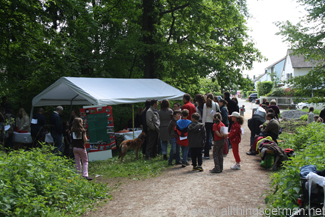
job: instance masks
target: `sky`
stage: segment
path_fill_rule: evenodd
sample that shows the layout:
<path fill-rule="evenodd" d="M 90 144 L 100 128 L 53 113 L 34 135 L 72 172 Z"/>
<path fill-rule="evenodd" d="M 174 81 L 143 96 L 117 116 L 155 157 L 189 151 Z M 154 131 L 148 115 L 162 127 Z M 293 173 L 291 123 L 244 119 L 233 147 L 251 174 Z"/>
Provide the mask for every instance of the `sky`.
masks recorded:
<path fill-rule="evenodd" d="M 305 12 L 303 7 L 299 5 L 296 1 L 290 0 L 247 0 L 247 4 L 248 10 L 251 16 L 247 21 L 247 25 L 250 29 L 249 35 L 251 36 L 256 48 L 262 53 L 262 55 L 268 59 L 266 62 L 254 62 L 252 70 L 243 72 L 244 76 L 248 74 L 250 78 L 253 78 L 253 75 L 259 75 L 265 73 L 265 68 L 276 62 L 282 58 L 286 56 L 287 50 L 289 47 L 287 43 L 283 42 L 283 37 L 275 34 L 279 32 L 279 28 L 275 24 L 275 22 L 280 21 L 284 21 L 288 20 L 295 24 L 300 21 L 300 18 L 304 16 Z"/>

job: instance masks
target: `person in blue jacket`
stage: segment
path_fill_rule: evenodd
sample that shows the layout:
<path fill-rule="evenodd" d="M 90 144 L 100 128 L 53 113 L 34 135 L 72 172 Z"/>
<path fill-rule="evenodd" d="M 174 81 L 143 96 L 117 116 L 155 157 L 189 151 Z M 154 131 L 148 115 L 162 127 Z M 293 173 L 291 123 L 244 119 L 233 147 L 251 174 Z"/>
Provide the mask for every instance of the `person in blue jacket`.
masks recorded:
<path fill-rule="evenodd" d="M 63 131 L 62 124 L 60 119 L 60 115 L 61 115 L 63 111 L 63 107 L 61 106 L 57 106 L 55 112 L 54 110 L 50 117 L 51 133 L 52 139 L 53 137 L 54 144 L 56 148 L 55 152 L 59 151 L 62 152 L 63 150 L 63 145 L 62 141 L 63 135 Z"/>

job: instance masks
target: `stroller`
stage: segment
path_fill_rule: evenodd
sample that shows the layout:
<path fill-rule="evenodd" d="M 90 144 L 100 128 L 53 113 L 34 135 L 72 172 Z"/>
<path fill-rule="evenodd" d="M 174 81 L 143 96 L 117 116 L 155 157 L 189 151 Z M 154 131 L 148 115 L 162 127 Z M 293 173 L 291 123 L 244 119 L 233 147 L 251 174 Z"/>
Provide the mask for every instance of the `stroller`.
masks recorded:
<path fill-rule="evenodd" d="M 317 175 L 319 174 L 324 175 L 320 173 L 324 172 L 322 171 L 316 171 L 316 167 L 314 172 L 309 172 L 308 175 L 304 174 L 303 175 L 301 171 L 300 174 L 301 180 L 300 178 L 302 193 L 298 199 L 297 202 L 299 205 L 299 210 L 293 213 L 290 217 L 307 216 L 324 216 L 325 212 L 324 207 L 324 197 L 325 181 L 325 177 L 323 176 Z"/>

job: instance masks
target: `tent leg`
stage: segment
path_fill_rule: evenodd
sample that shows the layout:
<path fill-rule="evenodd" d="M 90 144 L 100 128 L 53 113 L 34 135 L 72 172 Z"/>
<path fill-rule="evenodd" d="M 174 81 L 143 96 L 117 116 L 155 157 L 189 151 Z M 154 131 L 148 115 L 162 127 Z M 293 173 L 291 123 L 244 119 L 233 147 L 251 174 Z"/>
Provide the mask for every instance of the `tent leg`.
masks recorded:
<path fill-rule="evenodd" d="M 30 121 L 32 119 L 33 115 L 34 106 L 32 106 L 30 116 Z"/>
<path fill-rule="evenodd" d="M 132 120 L 133 134 L 133 139 L 135 139 L 135 133 L 134 130 L 135 132 L 134 119 L 134 104 L 132 104 Z"/>

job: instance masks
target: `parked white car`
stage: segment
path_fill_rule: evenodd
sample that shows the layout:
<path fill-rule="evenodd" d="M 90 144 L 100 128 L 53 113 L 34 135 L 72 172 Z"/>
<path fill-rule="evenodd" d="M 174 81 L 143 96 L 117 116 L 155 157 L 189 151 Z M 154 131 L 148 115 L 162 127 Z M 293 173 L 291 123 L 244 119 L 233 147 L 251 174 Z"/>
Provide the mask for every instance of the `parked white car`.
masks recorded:
<path fill-rule="evenodd" d="M 301 102 L 296 105 L 296 109 L 305 109 L 305 108 L 309 109 L 310 107 L 314 107 L 314 109 L 321 110 L 325 107 L 325 104 L 323 103 L 311 103 Z"/>

